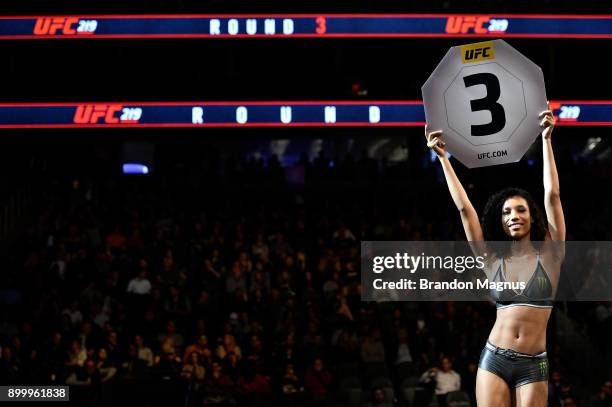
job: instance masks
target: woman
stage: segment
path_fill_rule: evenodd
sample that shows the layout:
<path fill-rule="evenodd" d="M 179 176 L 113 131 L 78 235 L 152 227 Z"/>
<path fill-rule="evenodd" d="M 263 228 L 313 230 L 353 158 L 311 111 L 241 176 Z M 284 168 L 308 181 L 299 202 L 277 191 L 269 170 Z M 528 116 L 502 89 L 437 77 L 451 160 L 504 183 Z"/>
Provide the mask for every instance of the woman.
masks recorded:
<path fill-rule="evenodd" d="M 221 341 L 217 347 L 216 352 L 216 356 L 221 360 L 225 359 L 228 354 L 232 354 L 236 355 L 236 356 L 239 361 L 242 357 L 241 348 L 237 345 L 235 337 L 232 335 L 228 333 L 224 334 L 222 342 Z"/>
<path fill-rule="evenodd" d="M 181 377 L 187 381 L 193 386 L 193 390 L 199 391 L 202 383 L 204 382 L 206 371 L 205 367 L 202 363 L 200 353 L 192 352 L 188 361 L 184 365 L 181 372 Z"/>
<path fill-rule="evenodd" d="M 65 362 L 66 366 L 75 366 L 82 367 L 87 359 L 87 350 L 82 347 L 80 342 L 75 338 L 71 343 L 69 352 L 68 353 L 67 361 Z"/>
<path fill-rule="evenodd" d="M 545 204 L 545 218 L 527 191 L 514 188 L 504 190 L 491 197 L 485 208 L 482 226 L 477 214 L 455 173 L 446 155 L 441 131 L 425 132 L 429 147 L 435 152 L 442 166 L 450 193 L 460 213 L 467 239 L 476 253 L 480 255 L 484 253 L 486 241 L 504 240 L 513 242 L 503 250 L 489 250 L 490 260 L 487 275 L 489 281 L 502 282 L 526 282 L 525 288 L 519 291 L 505 290 L 497 295 L 497 319 L 481 355 L 476 382 L 476 398 L 479 406 L 547 406 L 547 396 L 548 364 L 546 356 L 546 326 L 551 313 L 553 294 L 558 281 L 563 251 L 552 249 L 561 245 L 542 244 L 539 251 L 533 241 L 563 242 L 565 238 L 565 223 L 559 192 L 559 182 L 551 142 L 551 137 L 555 122 L 551 110 L 540 113 L 542 132 Z"/>

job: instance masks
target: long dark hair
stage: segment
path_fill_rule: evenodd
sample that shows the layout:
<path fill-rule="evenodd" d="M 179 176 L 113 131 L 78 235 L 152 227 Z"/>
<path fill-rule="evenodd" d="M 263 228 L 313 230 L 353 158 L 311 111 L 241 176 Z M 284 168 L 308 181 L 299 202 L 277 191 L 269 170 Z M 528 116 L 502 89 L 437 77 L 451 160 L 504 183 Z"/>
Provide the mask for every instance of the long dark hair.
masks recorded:
<path fill-rule="evenodd" d="M 504 204 L 506 200 L 512 197 L 520 197 L 526 200 L 533 221 L 530 231 L 530 239 L 534 242 L 534 246 L 540 246 L 542 241 L 544 241 L 547 231 L 547 225 L 544 214 L 540 207 L 535 201 L 529 192 L 520 188 L 512 187 L 501 190 L 491 196 L 484 207 L 481 223 L 485 241 L 512 241 L 513 239 L 504 231 L 501 220 L 501 216 Z M 504 258 L 508 256 L 510 252 L 510 245 L 500 245 L 496 248 L 491 248 L 495 255 L 500 258 Z"/>

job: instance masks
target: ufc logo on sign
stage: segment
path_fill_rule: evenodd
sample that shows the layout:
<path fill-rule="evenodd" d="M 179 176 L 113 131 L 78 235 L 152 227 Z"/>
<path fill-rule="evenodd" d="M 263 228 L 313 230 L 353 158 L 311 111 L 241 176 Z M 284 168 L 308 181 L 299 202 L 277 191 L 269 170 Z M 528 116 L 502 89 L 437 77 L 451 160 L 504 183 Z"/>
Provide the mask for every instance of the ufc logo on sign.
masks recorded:
<path fill-rule="evenodd" d="M 115 114 L 122 111 L 123 106 L 119 104 L 108 105 L 104 104 L 97 105 L 81 105 L 77 107 L 73 120 L 74 124 L 97 124 L 102 119 L 103 119 L 102 123 L 109 124 L 113 124 L 120 123 L 120 118 L 115 116 Z"/>
<path fill-rule="evenodd" d="M 478 59 L 480 55 L 484 58 L 486 58 L 490 57 L 489 50 L 490 52 L 490 47 L 486 47 L 484 48 L 480 48 L 476 49 L 466 50 L 464 57 L 465 61 L 466 60 Z"/>
<path fill-rule="evenodd" d="M 445 32 L 449 34 L 467 34 L 471 29 L 473 33 L 480 34 L 484 34 L 488 33 L 488 28 L 484 25 L 490 21 L 490 17 L 486 16 L 450 16 L 447 21 Z"/>
<path fill-rule="evenodd" d="M 36 35 L 57 35 L 61 30 L 61 34 L 65 34 L 72 35 L 77 34 L 77 30 L 73 27 L 79 22 L 79 18 L 75 17 L 41 17 L 37 18 L 33 33 Z"/>
<path fill-rule="evenodd" d="M 465 45 L 460 47 L 461 51 L 462 63 L 471 63 L 495 58 L 495 54 L 492 41 L 487 41 L 485 42 Z"/>
<path fill-rule="evenodd" d="M 76 17 L 37 17 L 33 31 L 34 35 L 38 35 L 42 36 L 49 35 L 94 35 L 98 27 L 98 21 L 94 19 L 87 20 Z"/>

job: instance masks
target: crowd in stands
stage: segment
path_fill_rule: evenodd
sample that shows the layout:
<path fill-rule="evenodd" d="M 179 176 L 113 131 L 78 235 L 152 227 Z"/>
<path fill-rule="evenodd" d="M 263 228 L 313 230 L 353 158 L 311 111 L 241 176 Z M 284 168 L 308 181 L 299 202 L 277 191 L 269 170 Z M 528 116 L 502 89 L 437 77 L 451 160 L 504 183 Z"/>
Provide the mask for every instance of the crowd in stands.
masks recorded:
<path fill-rule="evenodd" d="M 256 172 L 250 160 L 225 170 L 222 183 L 206 175 L 184 179 L 181 174 L 144 179 L 131 177 L 82 178 L 80 183 L 61 179 L 51 186 L 19 238 L 4 250 L 0 291 L 0 384 L 70 384 L 72 399 L 102 406 L 120 400 L 138 405 L 231 406 L 370 406 L 473 405 L 477 362 L 495 317 L 495 305 L 481 302 L 367 302 L 361 300 L 360 240 L 452 240 L 464 238 L 435 165 L 421 170 L 416 178 L 408 176 L 411 166 L 387 167 L 372 160 L 370 171 L 360 177 L 349 171 L 329 182 L 328 172 L 360 167 L 346 162 L 333 169 L 326 163 L 306 169 L 306 186 L 286 186 L 281 166 L 262 166 Z M 548 348 L 551 369 L 550 406 L 610 406 L 612 383 L 601 376 L 594 392 L 586 382 L 577 382 L 565 349 L 557 339 L 554 313 L 549 325 Z M 580 316 L 610 373 L 611 303 L 585 304 L 568 314 Z M 610 207 L 580 216 L 570 214 L 594 203 L 572 200 L 574 185 L 563 190 L 570 234 L 583 239 L 609 239 L 611 232 L 594 225 L 594 219 L 610 219 Z M 589 167 L 571 174 L 561 166 L 562 183 L 592 172 Z M 364 181 L 367 188 L 351 189 L 343 180 L 346 175 L 354 185 Z M 274 185 L 261 185 L 258 180 L 271 180 L 276 173 Z M 536 171 L 523 165 L 519 171 Z"/>

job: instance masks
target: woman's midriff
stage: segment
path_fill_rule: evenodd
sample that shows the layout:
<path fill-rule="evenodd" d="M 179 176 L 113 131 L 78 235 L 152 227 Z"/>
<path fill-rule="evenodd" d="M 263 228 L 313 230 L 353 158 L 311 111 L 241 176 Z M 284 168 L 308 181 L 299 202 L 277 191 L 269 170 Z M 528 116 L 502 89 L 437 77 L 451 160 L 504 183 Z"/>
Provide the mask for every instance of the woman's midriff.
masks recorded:
<path fill-rule="evenodd" d="M 546 350 L 546 331 L 547 325 L 551 312 L 551 308 L 538 308 L 526 306 L 515 306 L 504 309 L 497 310 L 497 318 L 488 340 L 494 345 L 501 348 L 511 349 L 521 353 L 534 354 L 540 353 Z"/>

